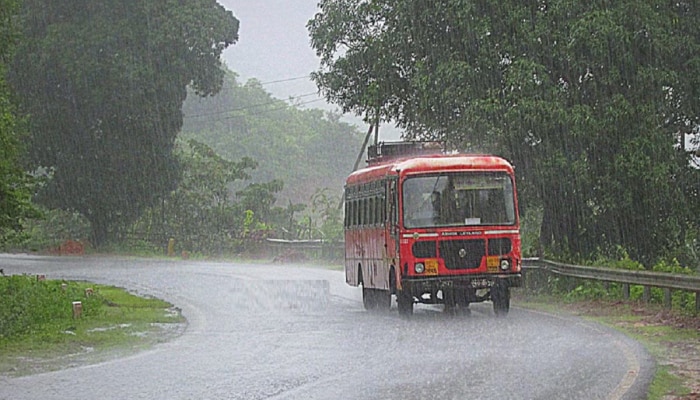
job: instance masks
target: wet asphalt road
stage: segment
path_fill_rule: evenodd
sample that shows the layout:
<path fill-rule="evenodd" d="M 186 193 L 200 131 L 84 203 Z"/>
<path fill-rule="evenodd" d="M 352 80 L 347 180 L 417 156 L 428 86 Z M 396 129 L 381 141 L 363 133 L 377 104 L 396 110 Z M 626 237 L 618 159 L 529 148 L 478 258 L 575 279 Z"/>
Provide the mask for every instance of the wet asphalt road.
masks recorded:
<path fill-rule="evenodd" d="M 400 319 L 394 305 L 389 314 L 374 314 L 363 311 L 360 290 L 345 285 L 342 272 L 297 266 L 108 258 L 60 258 L 1 255 L 0 266 L 8 274 L 46 274 L 48 279 L 61 278 L 85 280 L 125 287 L 137 293 L 162 298 L 180 307 L 189 324 L 181 336 L 141 353 L 104 362 L 18 378 L 0 377 L 0 400 L 41 399 L 351 399 L 633 399 L 641 399 L 653 371 L 653 363 L 639 344 L 609 329 L 572 317 L 551 315 L 517 308 L 517 302 L 507 318 L 495 318 L 489 303 L 472 305 L 471 316 L 450 317 L 434 307 L 417 306 L 412 320 Z"/>

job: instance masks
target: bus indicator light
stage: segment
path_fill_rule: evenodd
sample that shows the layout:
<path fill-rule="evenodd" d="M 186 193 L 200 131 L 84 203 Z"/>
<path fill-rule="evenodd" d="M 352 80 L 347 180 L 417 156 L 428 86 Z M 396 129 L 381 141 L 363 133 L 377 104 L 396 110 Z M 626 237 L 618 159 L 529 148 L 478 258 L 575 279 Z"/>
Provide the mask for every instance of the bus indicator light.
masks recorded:
<path fill-rule="evenodd" d="M 490 272 L 498 272 L 498 268 L 500 263 L 500 259 L 499 256 L 488 256 L 487 258 L 486 256 L 487 271 Z"/>
<path fill-rule="evenodd" d="M 426 260 L 425 263 L 425 274 L 428 275 L 438 275 L 438 261 L 436 260 Z"/>

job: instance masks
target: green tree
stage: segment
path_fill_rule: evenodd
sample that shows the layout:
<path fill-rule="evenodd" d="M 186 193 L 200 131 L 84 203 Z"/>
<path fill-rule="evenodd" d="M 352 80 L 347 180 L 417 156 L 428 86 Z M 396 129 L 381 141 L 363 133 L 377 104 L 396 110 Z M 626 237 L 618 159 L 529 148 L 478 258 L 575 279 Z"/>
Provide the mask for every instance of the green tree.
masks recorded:
<path fill-rule="evenodd" d="M 236 205 L 237 213 L 242 213 L 247 215 L 249 220 L 249 228 L 246 234 L 249 238 L 258 239 L 265 237 L 288 237 L 287 232 L 292 232 L 295 230 L 290 229 L 290 225 L 295 223 L 293 214 L 295 210 L 290 211 L 294 206 L 297 210 L 303 210 L 306 206 L 302 204 L 292 205 L 290 200 L 290 208 L 284 209 L 275 205 L 278 196 L 284 186 L 284 182 L 280 180 L 276 179 L 265 183 L 251 183 L 241 190 L 236 191 L 237 204 Z"/>
<path fill-rule="evenodd" d="M 177 141 L 175 154 L 183 168 L 183 174 L 178 188 L 167 196 L 162 203 L 148 210 L 135 226 L 133 230 L 149 241 L 162 244 L 172 237 L 182 249 L 212 254 L 230 250 L 235 238 L 241 233 L 244 223 L 244 215 L 234 200 L 230 188 L 234 182 L 250 179 L 249 173 L 258 164 L 248 157 L 236 162 L 228 160 L 220 156 L 210 147 L 194 140 Z"/>
<path fill-rule="evenodd" d="M 21 168 L 20 161 L 22 149 L 20 141 L 22 130 L 22 125 L 16 116 L 16 110 L 11 100 L 11 95 L 5 81 L 6 67 L 18 37 L 19 30 L 15 23 L 19 9 L 19 2 L 12 0 L 0 0 L 0 242 L 8 232 L 21 230 L 23 218 L 36 216 L 36 211 L 31 203 L 32 187 L 32 178 Z"/>
<path fill-rule="evenodd" d="M 259 167 L 251 173 L 254 184 L 282 180 L 285 186 L 275 195 L 285 203 L 290 200 L 294 203 L 307 203 L 314 191 L 326 187 L 338 194 L 342 191 L 344 179 L 352 170 L 353 163 L 361 144 L 362 137 L 355 127 L 340 120 L 338 115 L 315 109 L 303 109 L 298 105 L 290 105 L 285 101 L 272 97 L 257 80 L 250 80 L 244 84 L 237 83 L 235 73 L 227 72 L 222 90 L 215 96 L 204 98 L 188 98 L 183 107 L 185 118 L 182 133 L 184 137 L 193 138 L 208 144 L 227 159 L 239 159 L 247 155 L 260 163 Z"/>
<path fill-rule="evenodd" d="M 338 206 L 340 199 L 331 195 L 329 190 L 325 188 L 316 191 L 311 198 L 311 207 L 312 217 L 320 221 L 319 231 L 323 234 L 323 239 L 330 241 L 343 239 L 343 234 L 344 230 L 342 217 L 342 211 Z"/>
<path fill-rule="evenodd" d="M 562 253 L 587 255 L 616 243 L 630 249 L 632 255 L 649 265 L 683 239 L 684 226 L 700 223 L 696 213 L 698 171 L 689 168 L 688 153 L 679 150 L 679 143 L 700 121 L 698 88 L 699 64 L 698 6 L 690 2 L 667 3 L 659 0 L 580 3 L 572 0 L 529 2 L 485 0 L 444 0 L 432 2 L 394 1 L 325 0 L 320 3 L 321 12 L 309 22 L 311 41 L 321 59 L 321 68 L 314 76 L 325 97 L 360 115 L 379 109 L 382 119 L 395 121 L 407 130 L 409 138 L 442 139 L 463 150 L 497 152 L 513 160 L 517 168 L 523 203 L 543 206 L 541 243 Z"/>
<path fill-rule="evenodd" d="M 283 189 L 284 183 L 280 180 L 274 180 L 266 183 L 251 183 L 245 188 L 236 192 L 238 199 L 238 205 L 240 209 L 246 211 L 250 210 L 259 221 L 268 224 L 273 222 L 274 211 L 273 207 L 276 201 L 275 195 Z"/>
<path fill-rule="evenodd" d="M 182 125 L 181 107 L 190 85 L 198 95 L 212 95 L 221 88 L 223 74 L 219 53 L 237 40 L 238 21 L 214 0 L 195 0 L 184 2 L 175 0 L 121 1 L 110 0 L 54 1 L 25 0 L 22 14 L 25 39 L 18 48 L 11 70 L 11 83 L 21 98 L 23 109 L 31 118 L 31 135 L 28 142 L 32 163 L 52 169 L 52 178 L 38 199 L 47 206 L 80 211 L 91 222 L 94 244 L 100 245 L 119 234 L 119 230 L 135 220 L 145 208 L 156 203 L 176 187 L 179 178 L 177 161 L 172 153 L 175 138 Z"/>

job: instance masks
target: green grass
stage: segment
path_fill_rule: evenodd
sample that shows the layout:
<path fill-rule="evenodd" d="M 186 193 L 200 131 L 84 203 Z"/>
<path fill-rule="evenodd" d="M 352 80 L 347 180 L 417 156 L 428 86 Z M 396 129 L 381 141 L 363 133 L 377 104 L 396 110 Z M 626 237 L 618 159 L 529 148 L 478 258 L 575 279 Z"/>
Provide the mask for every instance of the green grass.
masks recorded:
<path fill-rule="evenodd" d="M 593 317 L 592 319 L 618 330 L 633 338 L 644 345 L 657 362 L 657 368 L 653 379 L 649 387 L 648 400 L 659 400 L 671 395 L 677 396 L 691 393 L 686 384 L 691 384 L 683 376 L 683 366 L 673 361 L 678 355 L 678 347 L 683 348 L 689 345 L 700 343 L 700 332 L 692 329 L 681 329 L 672 326 L 658 325 L 649 325 L 643 317 L 627 315 L 619 316 Z"/>
<path fill-rule="evenodd" d="M 100 361 L 118 354 L 126 354 L 168 339 L 179 332 L 184 319 L 170 304 L 158 299 L 140 297 L 119 288 L 83 282 L 49 280 L 40 281 L 33 276 L 0 277 L 0 375 L 19 375 L 58 369 L 74 364 L 77 360 Z M 82 302 L 82 315 L 78 318 L 73 317 L 73 301 Z M 89 295 L 85 292 L 88 288 L 93 292 Z"/>
<path fill-rule="evenodd" d="M 689 394 L 689 389 L 684 386 L 684 380 L 671 372 L 671 367 L 663 365 L 657 368 L 654 378 L 649 388 L 648 395 L 648 400 L 660 400 L 666 398 L 669 396 L 683 396 Z"/>

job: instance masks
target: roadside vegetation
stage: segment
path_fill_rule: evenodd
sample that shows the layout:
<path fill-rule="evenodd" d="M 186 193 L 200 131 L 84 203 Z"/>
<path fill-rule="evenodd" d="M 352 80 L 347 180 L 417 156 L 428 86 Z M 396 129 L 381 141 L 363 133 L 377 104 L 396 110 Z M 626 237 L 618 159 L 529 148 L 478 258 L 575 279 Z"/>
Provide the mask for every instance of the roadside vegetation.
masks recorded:
<path fill-rule="evenodd" d="M 14 376 L 47 371 L 66 367 L 80 361 L 100 361 L 116 355 L 123 355 L 169 339 L 181 332 L 185 322 L 177 309 L 170 304 L 161 300 L 137 296 L 119 288 L 83 282 L 52 280 L 44 280 L 36 276 L 14 275 L 0 277 L 0 375 L 10 375 Z M 73 304 L 80 301 L 80 307 Z"/>
<path fill-rule="evenodd" d="M 516 293 L 514 301 L 520 307 L 537 309 L 553 313 L 564 313 L 570 315 L 576 315 L 613 328 L 642 343 L 656 361 L 656 371 L 648 392 L 649 400 L 673 399 L 696 400 L 700 398 L 700 371 L 697 364 L 700 359 L 700 319 L 688 313 L 676 310 L 665 310 L 662 305 L 654 303 L 644 303 L 639 300 L 624 300 L 611 298 L 599 299 L 573 299 L 564 295 L 533 294 L 526 291 Z"/>
<path fill-rule="evenodd" d="M 341 187 L 357 156 L 362 135 L 335 115 L 273 98 L 256 79 L 243 83 L 219 61 L 220 52 L 238 40 L 238 19 L 218 5 L 200 0 L 163 8 L 148 0 L 126 12 L 119 2 L 102 2 L 89 10 L 68 2 L 0 0 L 0 211 L 0 250 L 64 255 L 103 252 L 184 257 L 261 257 L 267 238 L 342 240 Z M 516 165 L 522 222 L 523 254 L 582 265 L 695 274 L 700 267 L 700 133 L 699 7 L 691 2 L 602 2 L 586 4 L 572 0 L 546 3 L 493 0 L 420 3 L 410 0 L 369 2 L 328 0 L 308 24 L 312 45 L 323 63 L 313 77 L 327 100 L 371 123 L 393 121 L 413 140 L 442 140 L 458 151 L 501 154 Z M 151 322 L 178 320 L 161 312 L 170 305 L 134 299 L 113 288 L 97 286 L 93 297 L 85 298 L 83 283 L 35 281 L 26 277 L 3 278 L 0 317 L 2 357 L 20 357 L 49 348 L 80 349 L 133 340 Z M 630 304 L 620 329 L 643 329 L 651 340 L 674 337 L 672 331 L 637 325 L 635 301 L 648 296 L 650 311 L 663 301 L 662 291 L 633 288 L 628 302 L 617 285 L 547 277 L 533 293 L 561 304 L 595 304 L 617 310 L 616 304 Z M 696 321 L 689 293 L 673 293 L 673 312 L 670 321 Z M 83 317 L 74 320 L 67 305 L 76 299 L 84 301 Z M 675 376 L 671 366 L 662 366 L 660 376 Z M 160 21 L 145 32 L 143 21 Z M 186 37 L 173 32 L 191 32 L 198 37 Z"/>
<path fill-rule="evenodd" d="M 674 291 L 672 309 L 663 308 L 663 290 L 652 288 L 645 297 L 642 286 L 630 286 L 630 298 L 624 299 L 621 285 L 573 278 L 553 276 L 543 271 L 532 270 L 528 272 L 526 288 L 514 292 L 514 302 L 519 306 L 555 313 L 564 313 L 592 320 L 618 330 L 643 344 L 656 361 L 657 367 L 653 380 L 649 388 L 649 400 L 670 399 L 697 400 L 700 396 L 700 371 L 698 361 L 700 357 L 700 318 L 695 312 L 694 298 L 690 293 Z M 635 264 L 626 259 L 617 262 L 624 265 Z M 684 273 L 678 267 L 666 272 Z M 669 266 L 661 264 L 654 270 L 661 270 Z M 609 262 L 602 266 L 613 267 L 613 263 Z"/>

